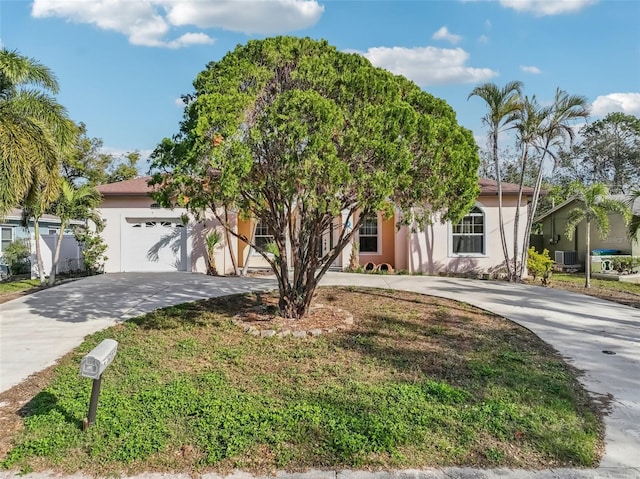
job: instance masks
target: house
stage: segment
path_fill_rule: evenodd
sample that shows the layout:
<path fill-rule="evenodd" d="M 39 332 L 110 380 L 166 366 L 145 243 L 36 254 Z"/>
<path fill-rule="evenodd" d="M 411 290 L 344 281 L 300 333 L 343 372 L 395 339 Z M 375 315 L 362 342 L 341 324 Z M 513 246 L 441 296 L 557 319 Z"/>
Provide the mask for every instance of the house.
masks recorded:
<path fill-rule="evenodd" d="M 22 225 L 22 209 L 12 209 L 0 222 L 0 232 L 1 236 L 0 249 L 0 259 L 5 248 L 13 241 L 22 240 L 29 245 L 31 253 L 31 275 L 33 279 L 38 276 L 35 250 L 35 222 L 30 218 L 26 227 Z M 57 235 L 60 234 L 61 222 L 59 217 L 45 213 L 38 221 L 40 233 L 40 242 L 43 259 L 43 267 L 47 276 L 51 270 Z M 58 267 L 58 272 L 83 269 L 81 250 L 74 237 L 70 228 L 63 232 L 64 237 L 61 247 L 61 252 Z M 72 224 L 80 223 L 72 220 Z"/>
<path fill-rule="evenodd" d="M 499 238 L 497 186 L 495 180 L 479 179 L 480 194 L 472 210 L 458 225 L 435 223 L 422 232 L 413 225 L 397 227 L 397 215 L 386 219 L 381 213 L 366 219 L 356 236 L 360 264 L 386 264 L 397 270 L 434 274 L 439 272 L 474 273 L 492 271 L 500 267 L 504 260 Z M 146 271 L 175 271 L 206 272 L 207 266 L 204 237 L 212 227 L 224 232 L 220 224 L 211 219 L 196 222 L 184 208 L 168 209 L 162 208 L 150 197 L 151 187 L 147 185 L 148 176 L 97 187 L 103 198 L 99 211 L 107 223 L 102 235 L 108 247 L 105 272 Z M 221 271 L 227 273 L 232 271 L 230 250 L 234 252 L 240 267 L 265 268 L 269 264 L 243 240 L 233 237 L 229 245 L 223 240 L 215 252 L 216 266 Z M 264 225 L 240 218 L 232 212 L 230 220 L 239 237 L 254 237 L 257 244 L 269 243 L 271 234 Z M 506 222 L 507 243 L 513 246 L 513 225 L 518 197 L 518 185 L 503 183 L 503 209 Z M 331 227 L 323 236 L 322 247 L 324 251 L 331 249 L 343 225 L 349 228 L 350 219 L 343 216 L 336 219 Z M 529 198 L 534 190 L 526 187 L 521 202 L 520 231 L 524 232 Z M 348 244 L 332 266 L 336 269 L 348 268 L 352 247 Z"/>
<path fill-rule="evenodd" d="M 577 227 L 572 240 L 568 240 L 565 234 L 566 224 L 570 211 L 578 205 L 575 199 L 570 199 L 536 218 L 535 222 L 540 223 L 542 227 L 542 236 L 541 243 L 549 250 L 551 258 L 555 258 L 556 252 L 560 252 L 557 258 L 562 258 L 572 256 L 574 251 L 577 263 L 583 265 L 586 257 L 585 222 L 581 222 Z M 609 214 L 610 232 L 606 239 L 601 239 L 597 228 L 592 226 L 591 231 L 590 246 L 591 250 L 602 250 L 609 251 L 613 254 L 640 256 L 640 242 L 631 240 L 627 235 L 627 227 L 622 216 L 615 214 Z M 640 199 L 637 199 L 632 206 L 632 213 L 640 216 Z M 628 199 L 623 195 L 611 195 L 610 199 L 621 200 Z"/>

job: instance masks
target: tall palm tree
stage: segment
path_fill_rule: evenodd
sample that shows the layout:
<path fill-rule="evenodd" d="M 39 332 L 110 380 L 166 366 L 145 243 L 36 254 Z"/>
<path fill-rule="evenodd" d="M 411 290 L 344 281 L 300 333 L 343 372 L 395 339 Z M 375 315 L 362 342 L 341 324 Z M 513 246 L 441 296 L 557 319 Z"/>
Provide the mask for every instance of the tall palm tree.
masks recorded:
<path fill-rule="evenodd" d="M 538 174 L 534 188 L 533 196 L 528 214 L 524 237 L 524 245 L 522 255 L 522 262 L 526 265 L 526 261 L 533 222 L 539 201 L 544 173 L 544 163 L 547 157 L 551 157 L 554 162 L 551 174 L 555 171 L 558 163 L 559 151 L 566 145 L 571 146 L 575 137 L 574 126 L 576 120 L 588 118 L 589 112 L 589 104 L 584 96 L 570 95 L 565 91 L 558 88 L 555 94 L 553 103 L 540 112 L 540 124 L 537 136 L 533 141 L 533 145 L 539 154 Z"/>
<path fill-rule="evenodd" d="M 503 219 L 502 186 L 498 153 L 498 144 L 499 134 L 506 129 L 511 128 L 514 121 L 518 118 L 518 114 L 521 109 L 521 91 L 523 84 L 519 81 L 511 81 L 501 88 L 493 83 L 486 83 L 475 87 L 467 97 L 478 96 L 486 102 L 488 109 L 487 113 L 483 116 L 482 121 L 489 129 L 489 139 L 496 176 L 498 195 L 499 227 L 502 247 L 506 265 L 508 278 L 511 281 L 515 279 L 514 272 L 511 267 L 509 251 L 507 245 Z"/>
<path fill-rule="evenodd" d="M 58 92 L 58 83 L 50 69 L 37 61 L 0 47 L 0 219 L 12 208 L 26 202 L 38 200 L 49 204 L 57 195 L 60 150 L 70 146 L 73 139 L 74 126 L 68 117 L 65 109 L 51 96 Z"/>
<path fill-rule="evenodd" d="M 540 107 L 535 95 L 530 98 L 526 95 L 522 101 L 517 121 L 515 123 L 515 129 L 517 133 L 517 144 L 520 150 L 519 178 L 518 201 L 516 205 L 514 220 L 514 231 L 513 240 L 514 244 L 513 253 L 513 263 L 514 275 L 518 278 L 522 278 L 526 262 L 526 251 L 529 247 L 525 244 L 522 245 L 522 258 L 519 257 L 520 223 L 521 204 L 522 202 L 525 179 L 528 171 L 532 168 L 532 153 L 536 153 L 533 147 L 535 140 L 539 137 L 541 130 L 541 126 L 548 114 L 549 107 Z"/>
<path fill-rule="evenodd" d="M 61 247 L 64 231 L 73 219 L 91 220 L 99 226 L 102 222 L 95 209 L 99 206 L 101 199 L 101 194 L 91 185 L 82 185 L 77 189 L 65 179 L 60 182 L 60 194 L 55 204 L 54 213 L 59 217 L 61 222 L 60 231 L 57 238 L 52 265 L 52 269 L 49 278 L 49 285 L 55 284 L 55 277 L 58 265 Z"/>
<path fill-rule="evenodd" d="M 628 221 L 630 216 L 630 210 L 624 202 L 607 198 L 609 191 L 603 183 L 596 183 L 590 186 L 585 186 L 579 182 L 572 186 L 576 201 L 578 206 L 569 211 L 568 218 L 565 229 L 565 236 L 571 241 L 579 223 L 585 221 L 586 256 L 585 263 L 585 288 L 590 288 L 590 258 L 591 246 L 590 239 L 592 222 L 596 226 L 602 239 L 606 238 L 610 230 L 610 224 L 608 213 L 617 213 L 621 215 Z"/>

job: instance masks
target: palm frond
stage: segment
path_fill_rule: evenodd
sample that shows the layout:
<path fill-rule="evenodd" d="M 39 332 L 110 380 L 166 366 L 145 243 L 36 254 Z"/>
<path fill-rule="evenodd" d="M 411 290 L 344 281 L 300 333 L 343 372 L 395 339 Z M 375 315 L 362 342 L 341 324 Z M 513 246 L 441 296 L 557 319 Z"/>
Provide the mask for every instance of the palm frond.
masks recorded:
<path fill-rule="evenodd" d="M 586 219 L 586 214 L 583 208 L 574 208 L 569 212 L 567 220 L 565 227 L 565 235 L 567 239 L 572 240 L 577 226 L 580 222 Z"/>

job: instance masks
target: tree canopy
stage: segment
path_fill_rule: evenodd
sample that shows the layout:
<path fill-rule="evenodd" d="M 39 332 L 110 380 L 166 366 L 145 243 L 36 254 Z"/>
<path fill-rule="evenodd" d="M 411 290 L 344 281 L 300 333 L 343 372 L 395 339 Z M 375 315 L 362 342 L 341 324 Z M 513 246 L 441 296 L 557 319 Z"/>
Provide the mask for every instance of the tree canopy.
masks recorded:
<path fill-rule="evenodd" d="M 250 42 L 235 49 L 219 61 L 210 63 L 194 82 L 195 92 L 185 96 L 187 106 L 180 131 L 172 140 L 165 139 L 152 156 L 153 182 L 161 186 L 155 198 L 166 205 L 180 204 L 197 213 L 222 205 L 263 222 L 274 234 L 272 250 L 253 245 L 271 265 L 279 281 L 281 314 L 291 318 L 304 316 L 318 281 L 352 238 L 366 215 L 382 210 L 390 212 L 396 207 L 422 221 L 430 221 L 437 212 L 441 220 L 457 220 L 467 213 L 478 195 L 477 172 L 479 160 L 472 133 L 457 124 L 454 111 L 443 100 L 433 97 L 408 80 L 375 67 L 361 55 L 341 52 L 327 43 L 306 38 L 279 37 Z M 330 252 L 318 257 L 321 235 L 337 217 L 343 218 L 339 237 Z M 233 226 L 219 214 L 218 219 L 234 234 Z M 292 280 L 288 274 L 289 256 L 294 269 Z"/>
<path fill-rule="evenodd" d="M 571 157 L 576 178 L 587 184 L 600 182 L 608 186 L 611 193 L 627 193 L 640 184 L 640 119 L 632 115 L 615 112 L 582 128 L 580 132 L 583 138 L 571 151 Z"/>
<path fill-rule="evenodd" d="M 58 83 L 52 71 L 37 61 L 1 47 L 0 50 L 0 219 L 12 208 L 36 200 L 43 204 L 49 204 L 58 194 L 58 173 L 61 152 L 70 145 L 73 137 L 73 123 L 69 119 L 65 109 L 51 96 L 58 92 Z"/>

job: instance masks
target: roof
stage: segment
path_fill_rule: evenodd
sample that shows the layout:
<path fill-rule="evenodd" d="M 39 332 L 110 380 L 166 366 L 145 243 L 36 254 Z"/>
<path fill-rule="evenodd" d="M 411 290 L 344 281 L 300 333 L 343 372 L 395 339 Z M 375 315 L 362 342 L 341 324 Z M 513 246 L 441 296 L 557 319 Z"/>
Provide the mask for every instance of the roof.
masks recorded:
<path fill-rule="evenodd" d="M 147 184 L 151 177 L 149 176 L 145 176 L 113 183 L 100 185 L 95 188 L 104 196 L 137 196 L 148 195 L 155 189 Z"/>
<path fill-rule="evenodd" d="M 96 188 L 103 196 L 118 196 L 149 195 L 154 189 L 146 183 L 151 179 L 150 175 L 137 178 L 109 184 L 100 185 Z M 480 194 L 484 196 L 497 195 L 498 190 L 497 185 L 497 181 L 485 178 L 479 178 Z M 504 196 L 514 196 L 518 194 L 520 185 L 502 182 L 502 191 Z M 522 191 L 525 196 L 533 195 L 533 188 L 524 186 Z"/>
<path fill-rule="evenodd" d="M 21 221 L 22 217 L 22 209 L 15 208 L 5 215 L 4 219 L 0 221 Z M 54 215 L 48 214 L 44 214 L 39 218 L 39 223 L 45 223 L 60 224 L 61 222 L 59 217 Z M 71 220 L 70 223 L 73 224 L 83 224 L 83 222 L 79 220 Z"/>
<path fill-rule="evenodd" d="M 485 196 L 490 195 L 497 195 L 498 193 L 497 181 L 486 178 L 479 178 L 480 194 Z M 520 186 L 518 184 L 501 182 L 503 196 L 514 196 L 518 195 Z M 531 196 L 534 192 L 534 188 L 523 186 L 523 196 Z"/>
<path fill-rule="evenodd" d="M 537 222 L 542 220 L 561 209 L 574 202 L 576 199 L 575 197 L 567 200 L 563 202 L 557 206 L 535 218 L 534 221 Z M 607 196 L 607 198 L 615 200 L 624 202 L 628 202 L 631 196 L 622 194 L 612 195 Z M 640 217 L 640 197 L 633 202 L 632 208 L 632 214 Z"/>

